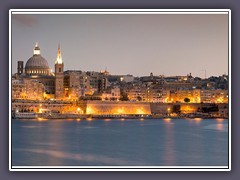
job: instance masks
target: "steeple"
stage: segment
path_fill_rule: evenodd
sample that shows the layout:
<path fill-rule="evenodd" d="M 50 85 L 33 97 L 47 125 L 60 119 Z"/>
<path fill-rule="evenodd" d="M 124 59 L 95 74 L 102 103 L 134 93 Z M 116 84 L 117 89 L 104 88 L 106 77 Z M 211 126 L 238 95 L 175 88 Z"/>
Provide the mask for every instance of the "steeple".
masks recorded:
<path fill-rule="evenodd" d="M 63 64 L 61 53 L 60 44 L 58 44 L 58 51 L 57 58 L 55 62 L 55 64 Z"/>
<path fill-rule="evenodd" d="M 64 85 L 63 87 L 64 81 L 64 73 L 63 75 L 64 69 L 64 65 L 62 59 L 60 45 L 59 43 L 58 47 L 58 51 L 57 58 L 55 62 L 55 99 L 62 99 L 64 96 Z"/>
<path fill-rule="evenodd" d="M 36 42 L 33 54 L 35 55 L 39 55 L 40 53 L 40 49 L 38 45 L 38 42 Z"/>

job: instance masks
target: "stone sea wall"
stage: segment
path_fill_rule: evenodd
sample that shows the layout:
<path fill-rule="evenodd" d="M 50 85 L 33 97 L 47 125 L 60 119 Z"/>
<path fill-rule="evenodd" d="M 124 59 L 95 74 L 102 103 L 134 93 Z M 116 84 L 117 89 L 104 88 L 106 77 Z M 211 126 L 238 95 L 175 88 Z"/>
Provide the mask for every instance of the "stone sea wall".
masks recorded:
<path fill-rule="evenodd" d="M 87 101 L 86 112 L 86 114 L 97 114 L 101 115 L 110 114 L 133 114 L 151 114 L 151 112 L 150 103 L 140 102 L 127 102 L 129 101 L 124 102 L 120 102 L 94 101 Z"/>
<path fill-rule="evenodd" d="M 128 101 L 124 102 L 92 101 L 87 101 L 86 104 L 85 109 L 85 113 L 88 114 L 97 114 L 101 115 L 110 114 L 166 114 L 177 113 L 181 112 L 183 114 L 187 114 L 191 113 L 202 112 L 202 110 L 207 110 L 212 108 L 217 107 L 220 109 L 223 107 L 229 108 L 227 104 L 222 104 L 200 103 L 158 103 L 136 102 L 130 102 Z"/>

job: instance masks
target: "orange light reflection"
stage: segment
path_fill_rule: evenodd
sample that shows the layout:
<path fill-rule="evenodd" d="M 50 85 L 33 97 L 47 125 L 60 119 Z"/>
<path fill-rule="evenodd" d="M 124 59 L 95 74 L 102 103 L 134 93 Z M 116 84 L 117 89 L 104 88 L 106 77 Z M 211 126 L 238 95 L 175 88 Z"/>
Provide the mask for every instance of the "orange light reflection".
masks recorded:
<path fill-rule="evenodd" d="M 171 122 L 172 119 L 170 118 L 164 118 L 164 120 L 163 118 L 164 122 L 168 123 Z"/>

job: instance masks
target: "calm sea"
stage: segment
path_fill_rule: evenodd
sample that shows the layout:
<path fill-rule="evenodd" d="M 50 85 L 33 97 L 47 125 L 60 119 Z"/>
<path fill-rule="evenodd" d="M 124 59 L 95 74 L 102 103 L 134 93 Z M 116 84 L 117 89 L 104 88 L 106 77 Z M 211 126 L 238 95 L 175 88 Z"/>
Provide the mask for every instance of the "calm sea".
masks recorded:
<path fill-rule="evenodd" d="M 100 119 L 98 120 L 46 120 L 42 121 L 36 120 L 12 120 L 12 165 L 17 166 L 120 166 L 202 166 L 228 166 L 228 120 L 214 119 L 147 119 L 143 120 L 137 119 Z"/>

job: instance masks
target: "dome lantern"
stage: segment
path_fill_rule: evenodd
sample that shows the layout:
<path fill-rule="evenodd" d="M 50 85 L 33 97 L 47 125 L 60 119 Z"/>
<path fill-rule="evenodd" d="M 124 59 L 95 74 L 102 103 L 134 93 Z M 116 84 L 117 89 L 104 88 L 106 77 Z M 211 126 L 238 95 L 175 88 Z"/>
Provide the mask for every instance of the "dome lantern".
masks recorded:
<path fill-rule="evenodd" d="M 33 54 L 36 55 L 40 55 L 40 49 L 38 45 L 38 42 L 36 42 Z"/>

